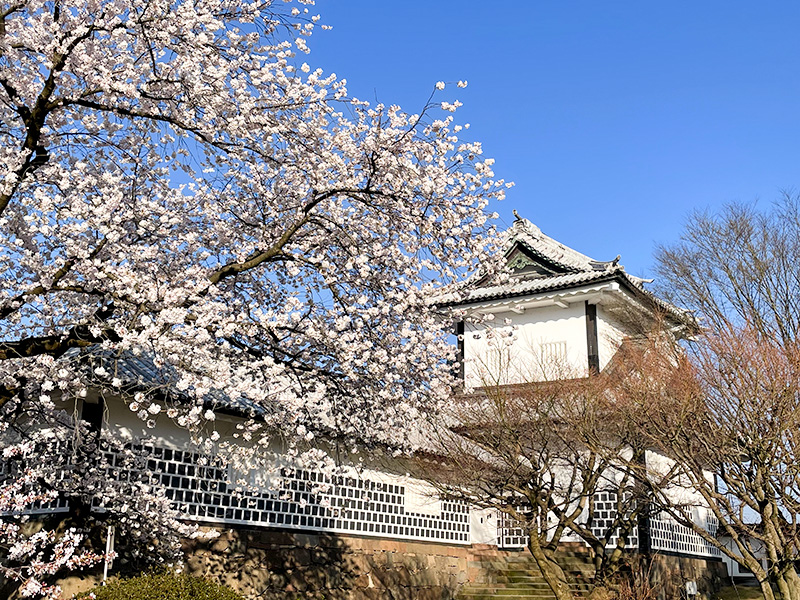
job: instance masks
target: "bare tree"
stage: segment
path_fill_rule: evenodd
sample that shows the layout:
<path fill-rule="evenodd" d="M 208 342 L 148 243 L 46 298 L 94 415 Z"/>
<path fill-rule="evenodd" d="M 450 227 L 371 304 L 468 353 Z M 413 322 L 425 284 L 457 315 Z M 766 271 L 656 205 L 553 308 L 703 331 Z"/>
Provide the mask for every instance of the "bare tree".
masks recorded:
<path fill-rule="evenodd" d="M 689 220 L 679 243 L 659 248 L 656 256 L 662 294 L 682 306 L 694 310 L 708 331 L 722 331 L 732 326 L 748 326 L 762 335 L 783 344 L 795 342 L 800 331 L 800 263 L 796 260 L 800 252 L 800 197 L 786 195 L 768 210 L 760 211 L 754 205 L 730 204 L 718 214 L 698 211 Z"/>
<path fill-rule="evenodd" d="M 631 389 L 631 395 L 640 397 L 636 413 L 643 435 L 675 461 L 672 478 L 690 484 L 719 520 L 721 531 L 734 541 L 731 549 L 691 520 L 689 505 L 669 507 L 677 519 L 756 574 L 766 599 L 774 599 L 773 584 L 785 600 L 800 599 L 800 578 L 795 567 L 800 546 L 798 515 L 800 504 L 799 430 L 800 422 L 800 348 L 798 344 L 800 316 L 800 207 L 797 198 L 787 196 L 766 211 L 747 205 L 729 205 L 719 214 L 699 213 L 692 216 L 679 243 L 659 249 L 658 258 L 663 287 L 676 302 L 695 310 L 704 330 L 688 348 L 686 357 L 658 365 L 641 363 L 638 391 Z M 760 550 L 765 552 L 769 565 L 764 569 L 758 559 Z"/>
<path fill-rule="evenodd" d="M 627 545 L 636 533 L 640 508 L 645 506 L 639 495 L 642 489 L 635 479 L 646 448 L 630 435 L 629 423 L 619 415 L 614 398 L 608 387 L 614 379 L 609 373 L 586 378 L 562 378 L 529 384 L 488 386 L 454 401 L 451 421 L 439 429 L 439 455 L 444 457 L 431 470 L 429 479 L 449 495 L 455 495 L 477 505 L 496 509 L 527 534 L 528 548 L 553 592 L 559 600 L 572 600 L 569 576 L 557 560 L 560 544 L 566 540 L 585 543 L 594 571 L 590 597 L 601 597 L 625 562 Z M 614 506 L 606 518 L 599 518 L 597 503 L 602 492 Z"/>

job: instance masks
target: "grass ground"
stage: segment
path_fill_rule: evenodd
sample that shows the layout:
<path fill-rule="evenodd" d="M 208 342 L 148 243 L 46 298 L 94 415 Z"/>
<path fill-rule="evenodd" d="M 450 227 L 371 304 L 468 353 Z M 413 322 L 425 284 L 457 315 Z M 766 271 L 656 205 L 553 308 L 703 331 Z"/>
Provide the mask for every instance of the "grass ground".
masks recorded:
<path fill-rule="evenodd" d="M 727 586 L 721 590 L 714 598 L 717 600 L 764 600 L 764 597 L 759 588 L 747 586 Z"/>

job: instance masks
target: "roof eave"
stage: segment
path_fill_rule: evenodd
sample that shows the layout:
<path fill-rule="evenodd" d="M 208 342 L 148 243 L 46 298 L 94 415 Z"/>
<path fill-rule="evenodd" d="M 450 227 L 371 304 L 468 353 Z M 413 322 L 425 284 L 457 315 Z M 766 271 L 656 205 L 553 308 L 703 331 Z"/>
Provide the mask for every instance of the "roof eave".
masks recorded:
<path fill-rule="evenodd" d="M 552 304 L 556 304 L 558 299 L 567 300 L 567 305 L 577 300 L 587 300 L 586 296 L 598 294 L 613 290 L 607 289 L 607 284 L 615 280 L 611 273 L 608 277 L 599 277 L 592 281 L 575 286 L 574 284 L 565 284 L 537 292 L 525 291 L 501 293 L 477 299 L 467 299 L 459 301 L 448 302 L 439 304 L 440 308 L 460 308 L 466 310 L 479 310 L 483 308 L 491 308 L 503 306 L 509 306 L 516 300 L 528 297 L 528 301 L 533 303 L 542 301 L 553 300 Z"/>

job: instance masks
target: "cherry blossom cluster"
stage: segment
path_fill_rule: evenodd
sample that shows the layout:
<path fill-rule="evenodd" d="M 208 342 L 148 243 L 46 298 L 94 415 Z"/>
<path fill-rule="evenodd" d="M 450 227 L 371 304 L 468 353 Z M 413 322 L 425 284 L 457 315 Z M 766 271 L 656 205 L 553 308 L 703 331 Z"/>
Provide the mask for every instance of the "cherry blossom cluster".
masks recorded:
<path fill-rule="evenodd" d="M 276 438 L 312 445 L 321 439 L 402 449 L 413 446 L 414 423 L 430 415 L 451 393 L 453 351 L 448 342 L 450 322 L 434 311 L 430 300 L 482 261 L 494 236 L 489 203 L 502 198 L 507 184 L 493 175 L 493 160 L 483 158 L 481 144 L 458 137 L 468 128 L 454 122 L 458 99 L 431 100 L 416 113 L 351 98 L 343 80 L 298 60 L 319 20 L 303 2 L 274 3 L 268 0 L 20 0 L 0 6 L 0 430 L 7 460 L 32 453 L 52 461 L 33 476 L 39 485 L 87 503 L 97 498 L 127 533 L 183 531 L 165 499 L 147 486 L 134 490 L 111 484 L 100 469 L 79 466 L 100 452 L 101 439 L 72 418 L 98 389 L 123 398 L 148 428 L 170 421 L 192 432 L 198 443 L 256 455 Z M 228 402 L 250 413 L 232 438 L 222 439 L 214 418 L 218 407 Z M 145 358 L 155 371 L 151 380 L 132 380 L 123 362 L 131 357 Z M 30 541 L 20 529 L 5 529 L 0 553 Z M 10 478 L 11 505 L 32 504 Z M 72 451 L 61 455 L 43 450 L 57 441 Z M 130 494 L 146 500 L 132 508 Z"/>
<path fill-rule="evenodd" d="M 73 527 L 65 531 L 58 534 L 52 530 L 43 530 L 25 537 L 20 537 L 9 549 L 4 561 L 25 565 L 18 567 L 0 566 L 0 572 L 4 577 L 22 582 L 19 591 L 21 597 L 42 597 L 56 599 L 61 597 L 60 586 L 44 583 L 47 578 L 62 570 L 72 570 L 84 568 L 111 557 L 80 548 L 84 538 L 84 534 Z"/>

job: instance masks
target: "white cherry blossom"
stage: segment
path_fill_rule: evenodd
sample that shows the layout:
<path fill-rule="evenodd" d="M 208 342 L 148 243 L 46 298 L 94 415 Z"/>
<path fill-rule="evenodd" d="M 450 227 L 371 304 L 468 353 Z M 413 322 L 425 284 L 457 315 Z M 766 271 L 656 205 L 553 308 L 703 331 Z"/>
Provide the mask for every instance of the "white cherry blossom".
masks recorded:
<path fill-rule="evenodd" d="M 448 343 L 450 323 L 431 309 L 430 299 L 484 259 L 493 234 L 488 206 L 505 192 L 477 142 L 462 140 L 453 115 L 461 103 L 433 101 L 413 115 L 393 105 L 372 105 L 349 96 L 345 81 L 298 60 L 318 20 L 303 4 L 248 0 L 16 0 L 0 4 L 0 427 L 5 457 L 38 455 L 33 478 L 77 502 L 100 498 L 109 519 L 137 540 L 156 534 L 170 541 L 158 547 L 164 560 L 174 560 L 177 536 L 190 534 L 153 488 L 112 485 L 102 470 L 81 463 L 100 443 L 95 433 L 72 419 L 74 406 L 90 401 L 100 385 L 129 399 L 130 409 L 150 427 L 168 418 L 203 438 L 218 402 L 244 399 L 254 414 L 233 440 L 213 440 L 219 448 L 235 449 L 242 438 L 261 448 L 270 435 L 341 439 L 350 448 L 362 443 L 406 448 L 405 426 L 431 413 L 450 394 L 452 349 Z M 13 552 L 17 562 L 0 570 L 19 580 L 25 595 L 54 594 L 48 578 L 99 556 L 81 552 L 81 532 L 28 538 L 11 520 L 0 529 L 0 552 Z M 0 483 L 0 514 L 38 502 L 23 479 L 8 475 Z M 120 362 L 127 357 L 146 357 L 160 376 L 133 389 Z M 29 543 L 54 556 L 51 568 L 33 569 Z"/>

